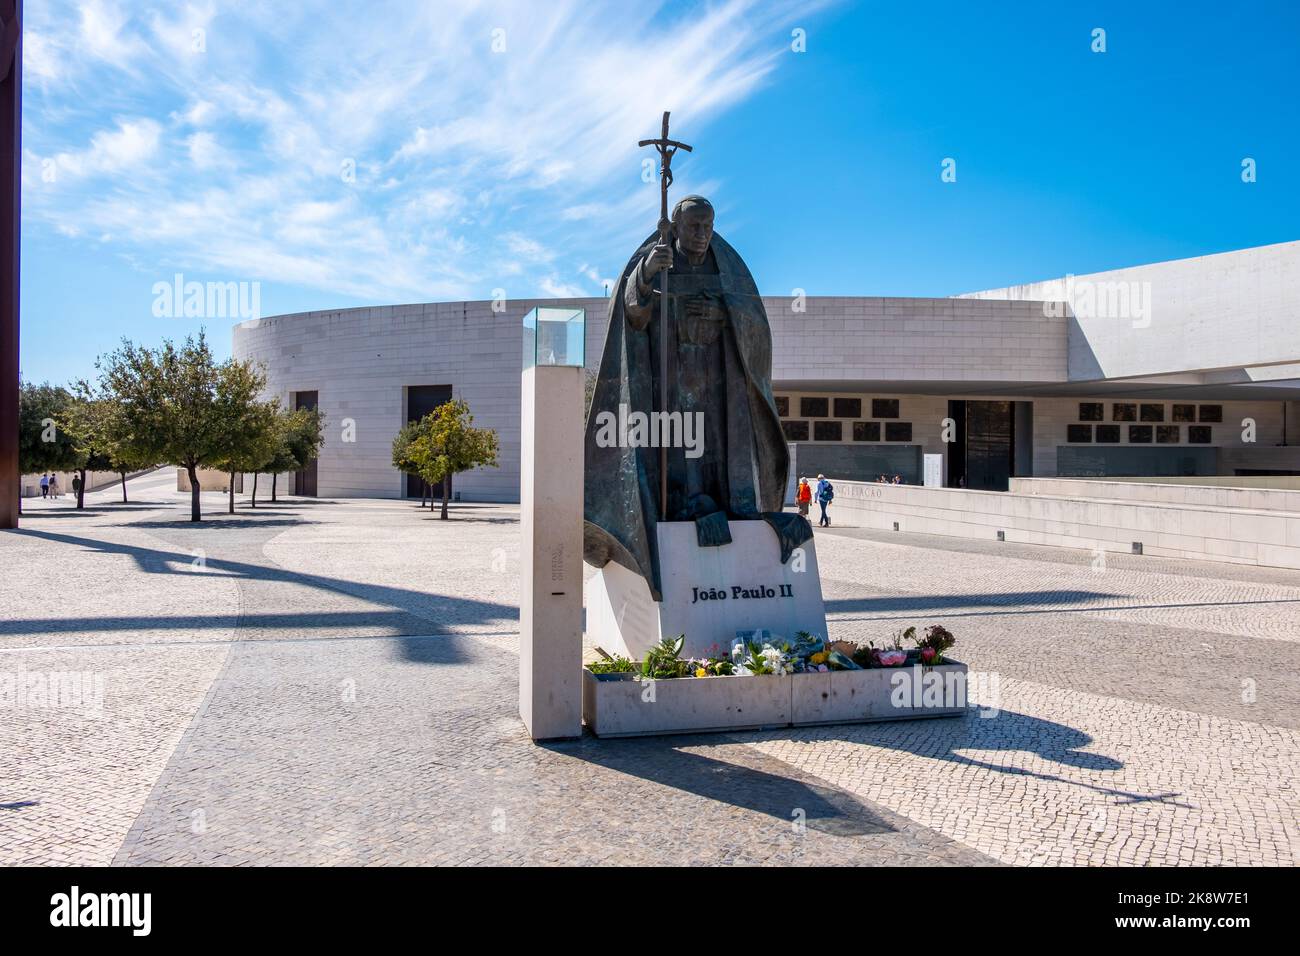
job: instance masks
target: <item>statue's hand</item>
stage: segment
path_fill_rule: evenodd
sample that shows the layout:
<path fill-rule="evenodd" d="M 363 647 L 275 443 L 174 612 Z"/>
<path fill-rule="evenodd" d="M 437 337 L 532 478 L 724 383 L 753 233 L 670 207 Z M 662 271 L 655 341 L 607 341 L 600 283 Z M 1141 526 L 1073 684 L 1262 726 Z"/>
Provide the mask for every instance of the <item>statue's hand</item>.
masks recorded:
<path fill-rule="evenodd" d="M 686 314 L 688 318 L 707 321 L 719 318 L 721 314 L 720 303 L 710 295 L 696 295 L 687 299 L 685 303 Z"/>
<path fill-rule="evenodd" d="M 665 243 L 657 243 L 644 258 L 641 271 L 643 280 L 648 284 L 652 281 L 654 275 L 664 269 L 670 268 L 673 260 L 671 246 Z"/>

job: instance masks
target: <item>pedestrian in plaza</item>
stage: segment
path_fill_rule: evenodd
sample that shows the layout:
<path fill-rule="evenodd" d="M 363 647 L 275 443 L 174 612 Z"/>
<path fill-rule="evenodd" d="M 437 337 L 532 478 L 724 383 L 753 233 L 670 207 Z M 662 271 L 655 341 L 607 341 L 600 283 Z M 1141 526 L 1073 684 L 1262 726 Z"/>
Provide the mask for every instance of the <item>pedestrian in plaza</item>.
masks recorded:
<path fill-rule="evenodd" d="M 43 474 L 40 480 L 40 485 L 42 498 L 48 498 L 49 494 L 49 486 L 50 478 L 47 472 Z"/>
<path fill-rule="evenodd" d="M 81 480 L 80 476 L 74 474 L 72 481 L 72 492 L 74 497 L 78 497 L 81 487 Z"/>
<path fill-rule="evenodd" d="M 827 510 L 834 496 L 834 489 L 832 483 L 819 473 L 816 491 L 816 499 L 820 507 L 821 515 L 818 526 L 829 527 L 831 523 Z"/>
<path fill-rule="evenodd" d="M 809 513 L 810 504 L 812 497 L 812 490 L 806 477 L 802 477 L 799 482 L 796 497 L 799 514 L 806 517 Z"/>
<path fill-rule="evenodd" d="M 48 489 L 50 498 L 55 499 L 59 498 L 60 494 L 57 474 L 52 474 L 50 477 Z"/>

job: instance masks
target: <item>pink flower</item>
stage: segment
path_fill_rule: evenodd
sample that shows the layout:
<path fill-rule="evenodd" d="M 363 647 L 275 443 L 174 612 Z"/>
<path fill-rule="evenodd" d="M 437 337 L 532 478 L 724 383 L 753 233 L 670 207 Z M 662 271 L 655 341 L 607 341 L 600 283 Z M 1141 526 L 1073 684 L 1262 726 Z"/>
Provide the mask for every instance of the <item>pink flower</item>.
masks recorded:
<path fill-rule="evenodd" d="M 887 650 L 880 653 L 879 657 L 881 665 L 885 667 L 889 667 L 898 666 L 905 662 L 907 655 L 905 651 L 899 650 Z"/>
<path fill-rule="evenodd" d="M 920 658 L 923 663 L 931 663 L 937 655 L 935 648 L 931 647 L 924 647 L 920 653 Z"/>

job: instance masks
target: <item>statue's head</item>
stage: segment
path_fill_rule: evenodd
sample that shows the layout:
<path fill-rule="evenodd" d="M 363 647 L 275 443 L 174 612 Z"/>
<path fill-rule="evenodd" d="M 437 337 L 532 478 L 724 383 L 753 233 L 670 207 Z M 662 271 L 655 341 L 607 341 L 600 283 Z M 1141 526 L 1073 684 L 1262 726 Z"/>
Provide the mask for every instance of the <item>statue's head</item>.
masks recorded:
<path fill-rule="evenodd" d="M 708 199 L 698 195 L 689 195 L 678 201 L 672 211 L 672 224 L 677 243 L 680 249 L 692 262 L 697 264 L 702 261 L 707 253 L 713 235 L 714 217 L 714 208 Z"/>

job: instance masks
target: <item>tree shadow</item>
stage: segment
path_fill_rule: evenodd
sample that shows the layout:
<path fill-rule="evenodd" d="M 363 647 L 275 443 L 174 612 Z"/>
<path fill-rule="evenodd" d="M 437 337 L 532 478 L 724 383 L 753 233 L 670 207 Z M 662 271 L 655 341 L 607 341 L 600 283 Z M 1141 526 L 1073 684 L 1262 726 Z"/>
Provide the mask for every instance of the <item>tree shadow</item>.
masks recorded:
<path fill-rule="evenodd" d="M 132 511 L 157 511 L 159 506 L 142 503 L 116 504 L 114 505 L 98 504 L 81 509 L 77 509 L 75 505 L 42 507 L 34 510 L 24 510 L 21 516 L 23 520 L 48 517 L 85 516 L 93 516 Z"/>
<path fill-rule="evenodd" d="M 148 520 L 132 522 L 129 527 L 148 529 L 184 529 L 194 527 L 201 527 L 205 529 L 232 529 L 236 530 L 285 527 L 309 526 L 320 522 L 293 517 L 277 518 L 273 517 L 261 518 L 223 515 L 219 516 L 206 517 L 197 522 L 191 521 L 188 517 L 169 520 Z"/>
<path fill-rule="evenodd" d="M 482 524 L 518 524 L 518 519 L 507 516 L 478 516 L 472 513 L 462 513 L 449 512 L 449 516 L 446 520 L 446 524 L 459 523 Z M 422 521 L 442 521 L 436 509 L 433 514 L 423 516 Z"/>
<path fill-rule="evenodd" d="M 276 565 L 261 565 L 210 555 L 203 557 L 204 570 L 194 570 L 194 553 L 123 544 L 51 531 L 20 529 L 11 534 L 83 547 L 92 552 L 130 556 L 139 570 L 149 574 L 215 574 L 236 579 L 299 586 L 340 594 L 391 609 L 387 612 L 364 608 L 356 612 L 356 619 L 370 623 L 385 621 L 384 615 L 399 612 L 410 617 L 403 629 L 409 634 L 418 629 L 425 636 L 460 636 L 472 639 L 473 633 L 447 631 L 437 620 L 445 609 L 445 618 L 458 625 L 496 623 L 507 629 L 518 627 L 519 610 L 515 606 L 449 595 L 437 595 L 409 589 L 289 570 Z M 238 626 L 242 629 L 260 626 L 281 627 L 286 620 L 293 621 L 294 615 L 260 615 L 245 608 L 240 611 Z M 301 615 L 303 628 L 320 627 L 336 610 Z M 51 629 L 51 621 L 26 621 L 26 625 Z M 95 619 L 85 619 L 92 630 L 98 626 Z M 143 616 L 134 620 L 147 622 L 158 619 Z M 122 629 L 128 629 L 133 618 L 127 617 Z M 188 617 L 183 626 L 197 626 Z M 356 626 L 356 622 L 345 622 L 343 626 Z M 110 626 L 114 619 L 106 619 Z"/>
<path fill-rule="evenodd" d="M 825 602 L 827 613 L 837 612 L 882 611 L 915 612 L 962 608 L 991 608 L 1030 606 L 1037 608 L 1039 614 L 1044 604 L 1071 604 L 1123 597 L 1112 593 L 1080 590 L 1062 591 L 1057 590 L 1001 593 L 983 593 L 936 595 L 910 595 L 833 599 Z"/>

